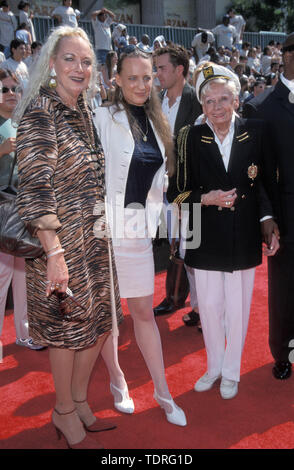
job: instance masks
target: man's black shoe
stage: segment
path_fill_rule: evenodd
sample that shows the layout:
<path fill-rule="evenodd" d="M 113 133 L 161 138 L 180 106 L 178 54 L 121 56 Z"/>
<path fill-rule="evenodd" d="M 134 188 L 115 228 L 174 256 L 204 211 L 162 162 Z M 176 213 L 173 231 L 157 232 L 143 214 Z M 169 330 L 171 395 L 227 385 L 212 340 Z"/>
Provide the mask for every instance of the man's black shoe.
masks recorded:
<path fill-rule="evenodd" d="M 292 370 L 292 365 L 290 362 L 286 361 L 277 361 L 272 369 L 273 375 L 276 379 L 283 380 L 287 379 L 291 376 Z"/>
<path fill-rule="evenodd" d="M 165 298 L 158 306 L 153 309 L 154 313 L 155 316 L 157 316 L 172 313 L 177 310 L 177 307 L 173 306 L 175 305 Z"/>

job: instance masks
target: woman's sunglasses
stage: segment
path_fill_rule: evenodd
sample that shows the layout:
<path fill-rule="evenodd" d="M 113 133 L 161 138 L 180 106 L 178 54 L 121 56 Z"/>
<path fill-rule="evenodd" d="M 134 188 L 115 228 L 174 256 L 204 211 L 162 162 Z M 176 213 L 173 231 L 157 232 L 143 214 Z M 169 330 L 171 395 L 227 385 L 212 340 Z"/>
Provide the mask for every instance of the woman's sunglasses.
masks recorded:
<path fill-rule="evenodd" d="M 60 315 L 66 320 L 70 320 L 73 313 L 74 307 L 77 306 L 86 312 L 86 308 L 82 305 L 80 303 L 73 295 L 70 289 L 68 287 L 65 293 L 60 293 L 56 291 L 53 292 L 56 296 L 58 300 L 59 304 L 58 306 Z M 74 318 L 74 321 L 83 321 L 76 318 Z"/>
<path fill-rule="evenodd" d="M 5 94 L 9 92 L 10 91 L 14 93 L 16 93 L 20 92 L 20 88 L 16 86 L 11 87 L 7 87 L 3 86 L 5 87 L 0 88 L 0 92 L 4 93 Z"/>

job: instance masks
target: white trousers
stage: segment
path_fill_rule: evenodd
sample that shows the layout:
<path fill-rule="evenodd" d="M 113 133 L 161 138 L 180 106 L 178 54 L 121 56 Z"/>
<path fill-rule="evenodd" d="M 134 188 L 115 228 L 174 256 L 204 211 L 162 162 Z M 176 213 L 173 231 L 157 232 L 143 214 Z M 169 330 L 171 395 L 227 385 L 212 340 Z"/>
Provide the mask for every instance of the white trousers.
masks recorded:
<path fill-rule="evenodd" d="M 190 305 L 192 310 L 196 309 L 198 310 L 199 308 L 197 295 L 195 279 L 194 274 L 194 269 L 184 264 L 186 271 L 189 284 L 190 292 Z"/>
<path fill-rule="evenodd" d="M 247 331 L 254 283 L 255 268 L 246 270 L 235 271 L 232 273 L 193 269 L 198 301 L 201 322 L 207 357 L 207 372 L 210 377 L 214 377 L 220 375 L 224 378 L 240 382 L 240 375 L 241 359 Z"/>
<path fill-rule="evenodd" d="M 25 264 L 25 260 L 22 258 L 18 258 L 4 253 L 0 253 L 0 336 L 2 332 L 6 302 L 9 286 L 12 281 L 12 286 L 14 309 L 14 320 L 16 335 L 17 338 L 25 339 L 29 337 L 28 331 L 27 308 L 26 287 Z"/>
<path fill-rule="evenodd" d="M 184 264 L 186 271 L 189 284 L 190 292 L 190 305 L 192 310 L 197 309 L 198 309 L 198 303 L 196 287 L 194 275 L 194 269 Z M 182 213 L 182 229 L 183 233 L 186 233 L 186 229 L 188 224 L 189 219 L 189 215 L 187 210 Z M 185 247 L 184 249 L 185 244 L 183 239 L 181 236 L 179 250 L 180 256 L 183 260 L 185 256 Z"/>

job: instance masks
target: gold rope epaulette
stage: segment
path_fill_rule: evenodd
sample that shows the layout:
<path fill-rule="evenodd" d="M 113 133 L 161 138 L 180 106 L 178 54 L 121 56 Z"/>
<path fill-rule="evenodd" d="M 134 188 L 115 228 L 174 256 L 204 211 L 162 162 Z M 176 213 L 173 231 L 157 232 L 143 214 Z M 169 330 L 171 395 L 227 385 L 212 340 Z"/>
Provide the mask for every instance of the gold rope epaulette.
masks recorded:
<path fill-rule="evenodd" d="M 187 157 L 186 152 L 187 142 L 187 138 L 191 127 L 192 126 L 188 125 L 182 128 L 181 128 L 178 134 L 177 141 L 177 151 L 178 155 L 177 162 L 177 188 L 180 193 L 182 193 L 185 191 L 187 180 Z M 181 164 L 183 167 L 183 176 L 184 180 L 182 189 L 180 186 L 180 176 Z"/>
<path fill-rule="evenodd" d="M 185 191 L 187 192 L 182 193 L 177 196 L 173 202 L 177 204 L 179 206 L 187 199 L 192 192 L 193 191 Z"/>

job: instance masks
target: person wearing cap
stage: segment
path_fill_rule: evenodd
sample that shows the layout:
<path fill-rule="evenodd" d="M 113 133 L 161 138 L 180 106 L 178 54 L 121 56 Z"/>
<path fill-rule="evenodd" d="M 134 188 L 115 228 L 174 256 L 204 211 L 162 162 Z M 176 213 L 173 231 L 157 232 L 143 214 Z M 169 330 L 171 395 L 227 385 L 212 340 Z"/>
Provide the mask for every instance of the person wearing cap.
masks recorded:
<path fill-rule="evenodd" d="M 106 60 L 107 53 L 112 50 L 111 28 L 109 27 L 114 23 L 115 14 L 111 11 L 105 8 L 95 11 L 91 12 L 91 20 L 94 33 L 95 52 L 97 59 L 98 64 L 102 65 L 105 64 Z"/>
<path fill-rule="evenodd" d="M 196 34 L 193 39 L 191 45 L 194 48 L 197 55 L 198 61 L 199 62 L 207 52 L 210 47 L 214 45 L 215 39 L 213 33 L 210 31 L 203 31 Z"/>
<path fill-rule="evenodd" d="M 262 229 L 266 245 L 264 249 L 266 255 L 274 255 L 279 246 L 278 239 L 273 233 L 273 211 L 265 190 L 275 192 L 275 169 L 268 158 L 263 123 L 257 120 L 251 121 L 240 118 L 235 113 L 239 104 L 240 83 L 236 75 L 225 67 L 212 63 L 204 63 L 199 71 L 196 83 L 196 94 L 203 108 L 205 123 L 182 129 L 177 138 L 177 173 L 170 179 L 167 194 L 168 202 L 175 203 L 184 211 L 188 206 L 189 214 L 189 228 L 192 239 L 187 239 L 186 244 L 185 264 L 193 269 L 201 322 L 207 356 L 207 372 L 196 382 L 194 389 L 198 392 L 209 390 L 217 380 L 221 378 L 220 392 L 223 399 L 233 398 L 238 392 L 242 352 L 246 336 L 256 266 L 262 263 Z M 201 204 L 201 225 L 198 217 L 193 219 L 194 204 Z"/>
<path fill-rule="evenodd" d="M 229 15 L 224 15 L 222 22 L 222 24 L 217 25 L 213 30 L 212 28 L 212 32 L 216 37 L 217 41 L 217 45 L 218 47 L 223 46 L 228 49 L 231 50 L 237 38 L 237 34 L 236 30 L 234 26 L 230 24 L 230 19 Z"/>
<path fill-rule="evenodd" d="M 128 44 L 128 40 L 127 29 L 125 25 L 119 23 L 114 27 L 112 35 L 112 39 L 114 46 L 114 48 L 117 52 L 119 48 L 119 42 L 121 38 L 125 38 L 126 39 L 126 43 Z"/>
<path fill-rule="evenodd" d="M 294 163 L 291 150 L 294 142 L 293 132 L 294 126 L 294 33 L 290 33 L 283 44 L 282 53 L 284 72 L 280 76 L 278 83 L 273 87 L 269 88 L 261 95 L 251 100 L 244 106 L 243 113 L 248 118 L 260 118 L 265 120 L 268 129 L 267 138 L 270 143 L 270 150 L 276 163 L 278 181 L 279 207 L 277 219 L 281 234 L 280 242 L 281 248 L 276 256 L 268 260 L 268 290 L 269 326 L 269 346 L 275 362 L 272 372 L 276 379 L 286 379 L 291 376 L 292 368 L 290 356 L 293 345 L 290 341 L 294 339 L 294 298 L 293 281 L 294 247 Z"/>
<path fill-rule="evenodd" d="M 167 45 L 166 41 L 163 35 L 158 35 L 153 41 L 153 51 L 157 51 L 155 50 L 166 47 Z"/>

